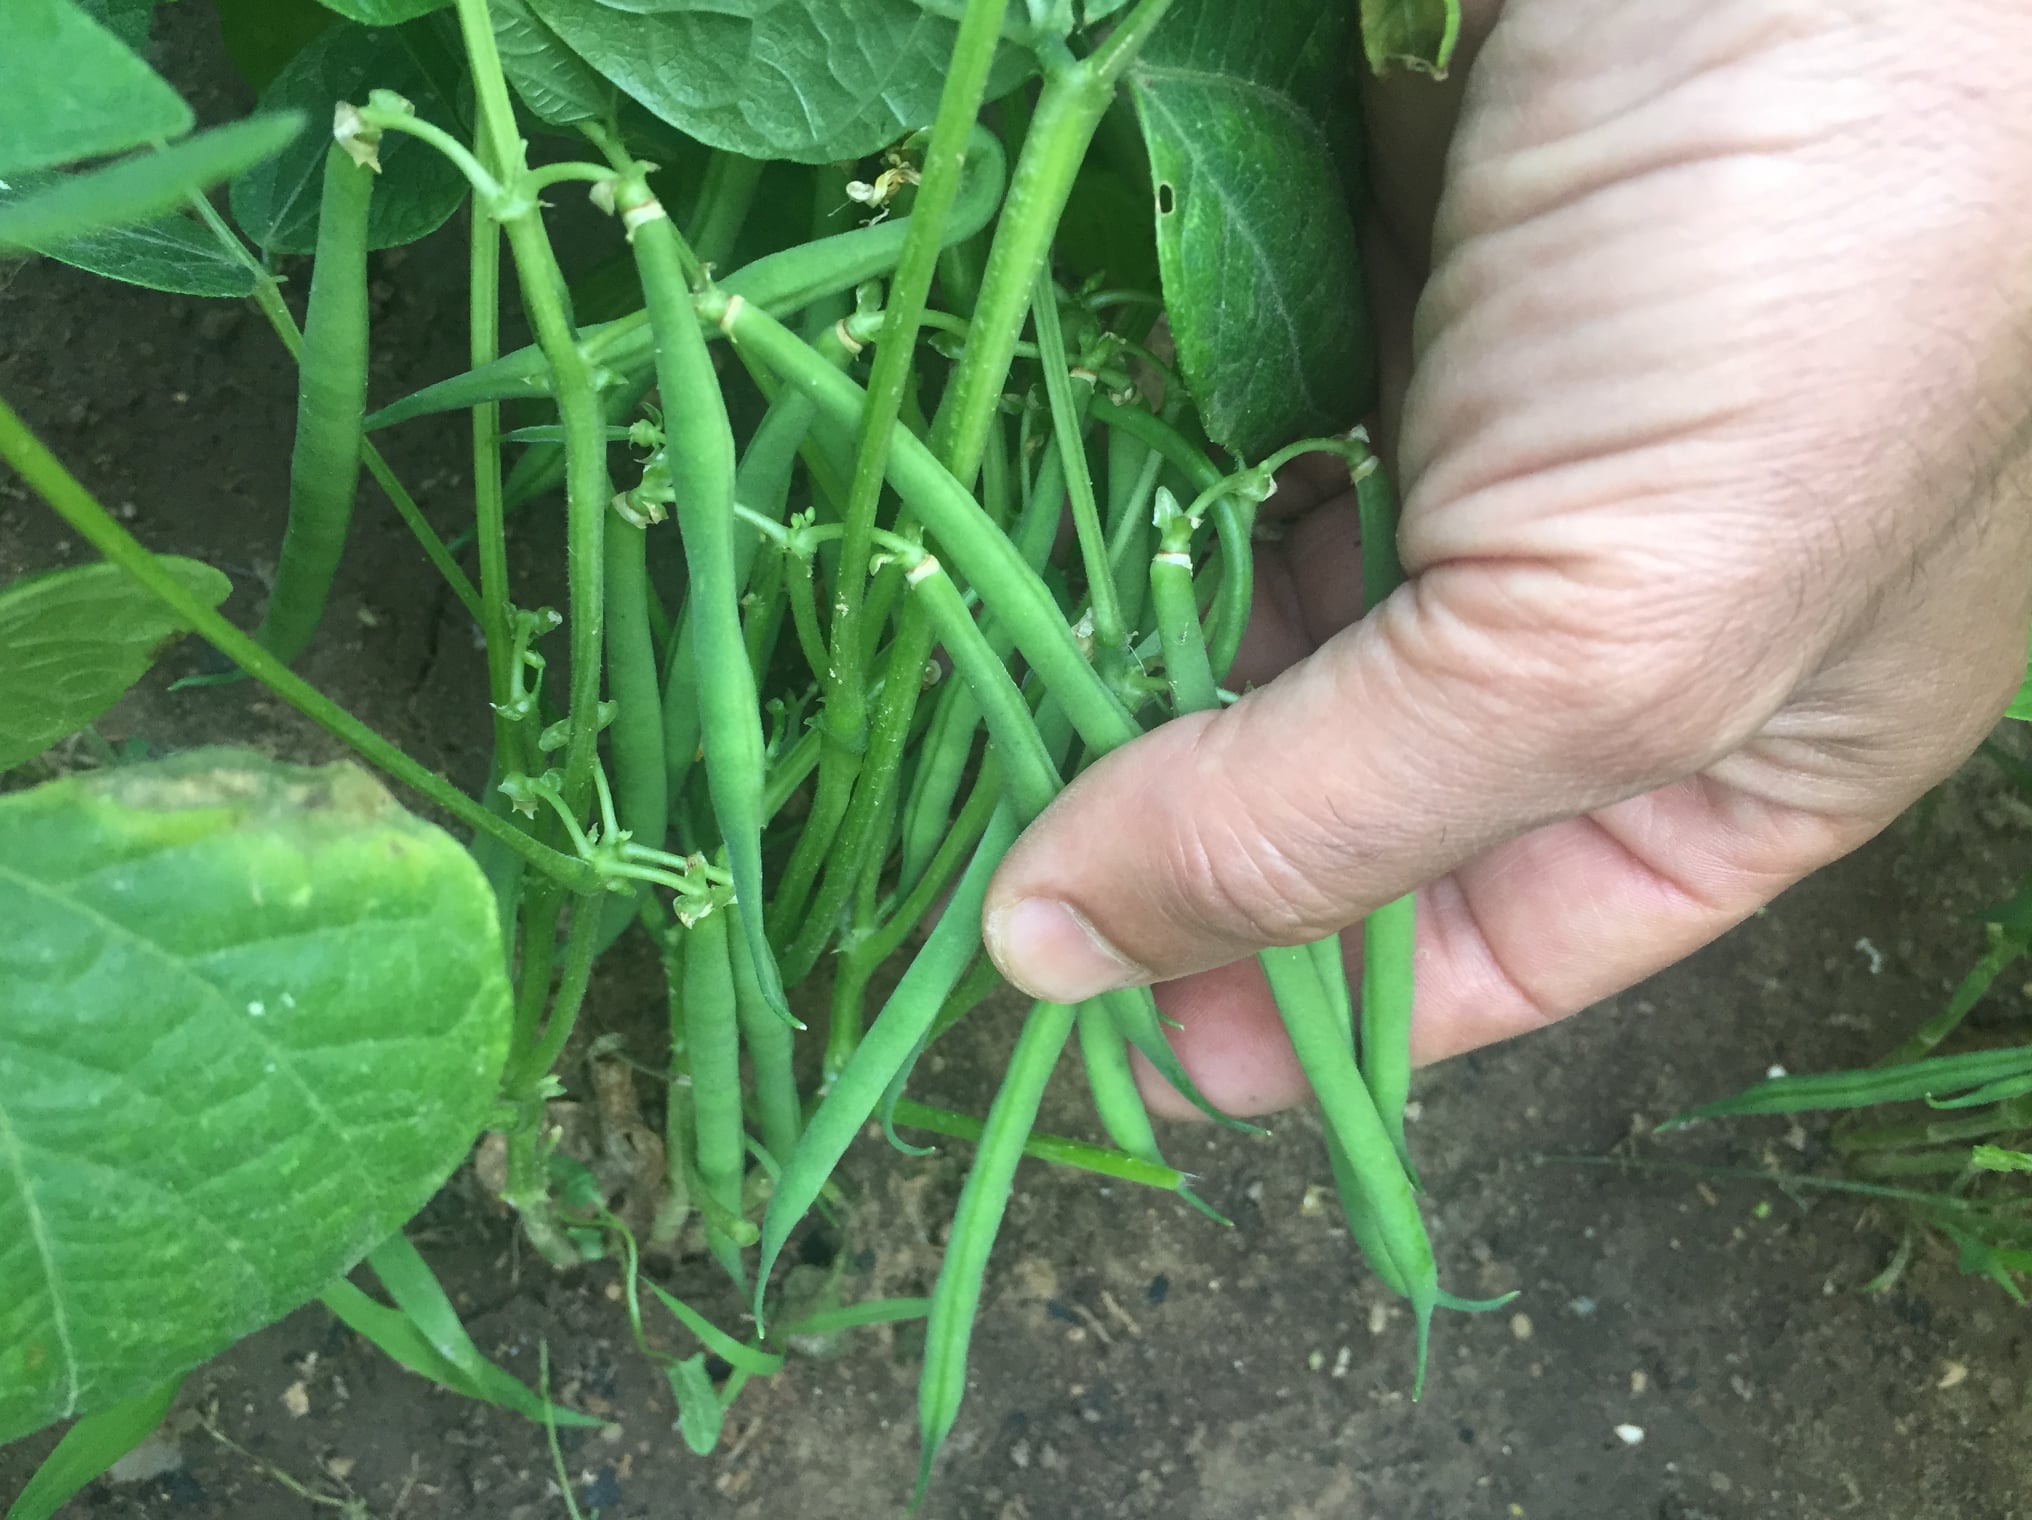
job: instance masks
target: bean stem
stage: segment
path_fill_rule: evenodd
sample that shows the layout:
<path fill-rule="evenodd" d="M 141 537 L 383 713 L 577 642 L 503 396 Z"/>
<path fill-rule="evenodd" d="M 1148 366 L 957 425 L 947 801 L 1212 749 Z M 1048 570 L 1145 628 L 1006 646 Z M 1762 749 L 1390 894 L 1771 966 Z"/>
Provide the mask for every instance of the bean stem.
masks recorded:
<path fill-rule="evenodd" d="M 1113 99 L 1117 82 L 1172 0 L 1139 0 L 1095 53 L 1084 59 L 1065 58 L 1049 73 L 1029 123 L 983 274 L 966 347 L 952 374 L 931 441 L 931 451 L 965 489 L 971 491 L 1034 288 L 1090 142 Z"/>
<path fill-rule="evenodd" d="M 291 672 L 281 661 L 198 599 L 158 565 L 153 554 L 126 532 L 31 432 L 16 412 L 0 399 L 0 455 L 59 516 L 112 563 L 117 564 L 202 637 L 291 706 L 384 772 L 469 826 L 498 840 L 522 859 L 562 885 L 583 891 L 598 888 L 601 879 L 594 865 L 545 847 L 426 768 Z"/>

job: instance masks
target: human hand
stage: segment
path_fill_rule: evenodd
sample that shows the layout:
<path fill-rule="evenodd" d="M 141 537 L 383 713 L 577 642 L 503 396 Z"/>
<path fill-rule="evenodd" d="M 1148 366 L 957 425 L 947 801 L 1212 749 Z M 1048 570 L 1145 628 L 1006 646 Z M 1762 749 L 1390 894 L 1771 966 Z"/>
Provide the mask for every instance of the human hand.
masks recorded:
<path fill-rule="evenodd" d="M 1515 0 L 1481 5 L 1457 127 L 1429 85 L 1385 88 L 1371 104 L 1381 217 L 1369 259 L 1386 345 L 1383 435 L 1402 485 L 1404 588 L 1361 618 L 1352 502 L 1301 489 L 1282 545 L 1263 545 L 1246 673 L 1268 681 L 1227 712 L 1178 719 L 1091 767 L 1021 839 L 992 883 L 984 922 L 991 954 L 1017 986 L 1065 1002 L 1124 983 L 1158 981 L 1181 1060 L 1212 1101 L 1239 1113 L 1282 1107 L 1306 1090 L 1249 953 L 1338 931 L 1404 891 L 1420 890 L 1415 1056 L 1427 1061 L 1536 1028 L 1636 982 L 1719 935 L 1794 881 L 1866 841 L 1971 752 L 2023 677 L 2032 567 L 2032 13 L 2015 1 Z M 1186 1110 L 1146 1071 L 1153 1105 Z"/>

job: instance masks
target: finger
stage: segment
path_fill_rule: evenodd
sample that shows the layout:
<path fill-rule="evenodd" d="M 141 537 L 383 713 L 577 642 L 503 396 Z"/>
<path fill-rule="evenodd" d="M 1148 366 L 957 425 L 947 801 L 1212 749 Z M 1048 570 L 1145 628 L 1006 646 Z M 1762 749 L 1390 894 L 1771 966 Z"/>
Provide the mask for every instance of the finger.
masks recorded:
<path fill-rule="evenodd" d="M 1582 592 L 1554 571 L 1452 564 L 1435 568 L 1362 622 L 1225 712 L 1180 718 L 1108 756 L 1080 776 L 1014 847 L 990 887 L 985 934 L 1003 973 L 1034 994 L 1068 1002 L 1129 982 L 1163 980 L 1233 961 L 1264 946 L 1313 940 L 1533 825 L 1650 788 L 1738 745 L 1779 700 L 1745 718 L 1738 699 L 1763 697 L 1748 675 L 1716 683 L 1714 671 L 1691 668 L 1670 639 L 1654 651 L 1636 641 L 1637 613 L 1602 618 L 1609 641 L 1571 629 L 1569 611 Z"/>
<path fill-rule="evenodd" d="M 1413 1056 L 1421 1065 L 1535 1030 L 1635 984 L 1727 931 L 1814 867 L 1847 851 L 1875 830 L 1871 817 L 1832 820 L 1786 810 L 1781 817 L 1697 784 L 1667 788 L 1587 817 L 1549 826 L 1488 852 L 1419 894 Z M 1170 1037 L 1185 1069 L 1213 1105 L 1239 1116 L 1271 1112 L 1301 1102 L 1308 1091 L 1262 976 L 1251 960 L 1159 986 L 1159 1006 L 1181 1026 Z M 1139 1073 L 1152 1111 L 1182 1119 L 1198 1112 L 1152 1071 Z M 1353 930 L 1343 940 L 1348 976 L 1359 986 L 1361 936 Z"/>

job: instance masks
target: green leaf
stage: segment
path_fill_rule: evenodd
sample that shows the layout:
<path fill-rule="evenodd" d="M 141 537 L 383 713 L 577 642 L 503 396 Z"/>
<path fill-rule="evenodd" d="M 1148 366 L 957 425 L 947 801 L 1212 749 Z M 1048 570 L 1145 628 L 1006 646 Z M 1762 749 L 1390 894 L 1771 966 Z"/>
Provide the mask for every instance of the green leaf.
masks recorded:
<path fill-rule="evenodd" d="M 24 762 L 103 715 L 150 667 L 166 645 L 186 630 L 181 620 L 115 565 L 99 563 L 31 577 L 0 590 L 0 772 Z M 164 557 L 157 562 L 195 595 L 216 607 L 231 589 L 226 575 L 195 560 Z"/>
<path fill-rule="evenodd" d="M 448 7 L 454 0 L 319 0 L 326 8 L 351 21 L 372 27 L 393 26 Z"/>
<path fill-rule="evenodd" d="M 594 1428 L 604 1422 L 573 1410 L 554 1406 L 481 1354 L 434 1274 L 399 1230 L 369 1254 L 369 1262 L 398 1305 L 394 1309 L 378 1302 L 344 1278 L 328 1286 L 319 1297 L 336 1317 L 402 1366 L 455 1393 L 511 1410 L 533 1421 Z"/>
<path fill-rule="evenodd" d="M 78 7 L 113 34 L 126 46 L 139 51 L 148 44 L 156 0 L 77 0 Z"/>
<path fill-rule="evenodd" d="M 785 1359 L 781 1354 L 766 1352 L 738 1340 L 720 1329 L 655 1283 L 648 1282 L 651 1292 L 710 1352 L 728 1363 L 755 1376 L 770 1376 L 782 1369 Z"/>
<path fill-rule="evenodd" d="M 1151 160 L 1162 283 L 1183 372 L 1212 440 L 1253 458 L 1297 434 L 1347 428 L 1374 402 L 1373 342 L 1352 221 L 1333 146 L 1352 131 L 1353 96 L 1344 76 L 1350 14 L 1341 6 L 1292 5 L 1283 0 L 1178 0 L 1132 67 L 1132 89 Z"/>
<path fill-rule="evenodd" d="M 0 1070 L 0 1444 L 61 1418 L 135 1396 L 308 1301 L 411 1216 L 459 1162 L 490 1112 L 510 1033 L 510 998 L 492 893 L 472 858 L 450 836 L 404 812 L 372 778 L 354 766 L 293 767 L 244 752 L 209 750 L 0 795 Z"/>
<path fill-rule="evenodd" d="M 878 151 L 933 121 L 957 29 L 953 20 L 911 0 L 529 0 L 533 11 L 592 66 L 651 112 L 711 146 L 758 158 L 822 163 L 855 159 Z M 1035 67 L 1026 52 L 1005 46 L 991 76 L 987 97 L 993 99 L 1022 82 Z"/>
<path fill-rule="evenodd" d="M 320 34 L 303 49 L 261 95 L 262 109 L 299 109 L 316 123 L 329 123 L 338 102 L 364 102 L 371 88 L 388 88 L 411 100 L 421 117 L 463 137 L 456 109 L 429 83 L 422 63 L 399 30 L 366 28 L 346 22 Z M 314 252 L 323 165 L 330 138 L 320 131 L 305 135 L 283 153 L 232 180 L 230 196 L 232 213 L 252 240 L 273 254 Z M 383 171 L 376 182 L 369 221 L 369 248 L 380 249 L 412 243 L 442 225 L 465 198 L 468 186 L 459 170 L 429 145 L 405 134 L 387 133 L 379 149 Z"/>
<path fill-rule="evenodd" d="M 125 227 L 103 228 L 68 238 L 36 243 L 32 251 L 101 276 L 168 293 L 210 297 L 243 297 L 252 293 L 257 282 L 250 267 L 226 254 L 211 231 L 187 215 L 173 213 Z M 0 216 L 12 201 L 40 190 L 62 178 L 54 171 L 36 171 L 10 180 L 12 191 L 0 190 Z"/>
<path fill-rule="evenodd" d="M 177 93 L 113 34 L 66 0 L 5 0 L 4 47 L 0 47 L 0 177 L 121 151 L 155 139 L 179 136 L 191 129 L 195 118 Z"/>
<path fill-rule="evenodd" d="M 0 250 L 15 248 L 35 249 L 94 231 L 154 220 L 196 194 L 274 155 L 302 133 L 304 117 L 288 111 L 262 115 L 202 133 L 157 152 L 138 154 L 85 174 L 62 176 L 39 192 L 0 205 Z"/>
<path fill-rule="evenodd" d="M 73 1496 L 112 1467 L 161 1425 L 183 1381 L 180 1375 L 142 1393 L 81 1418 L 67 1431 L 8 1509 L 4 1520 L 48 1520 Z"/>
<path fill-rule="evenodd" d="M 705 1353 L 701 1352 L 683 1360 L 665 1363 L 664 1370 L 680 1412 L 678 1424 L 680 1433 L 692 1451 L 699 1456 L 709 1456 L 717 1446 L 724 1422 L 724 1409 L 705 1367 Z"/>
<path fill-rule="evenodd" d="M 523 105 L 539 119 L 554 126 L 601 119 L 611 112 L 616 93 L 612 85 L 574 52 L 536 16 L 528 0 L 489 0 L 490 12 L 504 71 Z"/>
<path fill-rule="evenodd" d="M 1360 15 L 1365 54 L 1371 70 L 1380 76 L 1399 68 L 1444 78 L 1457 40 L 1461 20 L 1459 0 L 1361 0 Z"/>

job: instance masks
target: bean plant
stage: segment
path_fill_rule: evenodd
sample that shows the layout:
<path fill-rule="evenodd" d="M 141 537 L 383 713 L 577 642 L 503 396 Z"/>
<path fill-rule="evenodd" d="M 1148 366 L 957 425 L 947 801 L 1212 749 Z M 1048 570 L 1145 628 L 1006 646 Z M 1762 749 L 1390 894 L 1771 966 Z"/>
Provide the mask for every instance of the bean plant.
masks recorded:
<path fill-rule="evenodd" d="M 1234 701 L 1257 509 L 1298 454 L 1338 455 L 1356 485 L 1372 603 L 1396 584 L 1392 496 L 1358 428 L 1375 389 L 1356 238 L 1362 71 L 1444 73 L 1458 20 L 1454 0 L 1039 0 L 306 0 L 232 13 L 227 42 L 265 86 L 250 118 L 195 131 L 191 108 L 143 60 L 150 0 L 7 0 L 0 49 L 0 245 L 161 291 L 253 303 L 297 364 L 292 468 L 275 486 L 275 571 L 257 627 L 227 621 L 221 571 L 145 548 L 0 400 L 0 458 L 101 559 L 0 589 L 0 767 L 22 767 L 0 819 L 0 1441 L 78 1419 L 11 1515 L 42 1516 L 149 1429 L 193 1366 L 312 1297 L 408 1368 L 551 1425 L 587 1422 L 484 1359 L 402 1227 L 484 1135 L 485 1173 L 545 1261 L 621 1260 L 635 1340 L 667 1370 L 687 1442 L 711 1451 L 726 1407 L 800 1335 L 924 1316 L 920 1498 L 959 1411 L 985 1263 L 1024 1154 L 1198 1201 L 1141 1103 L 1132 1050 L 1223 1124 L 1181 1069 L 1147 988 L 1028 1011 L 984 1118 L 913 1100 L 913 1065 L 998 984 L 979 935 L 983 892 L 1002 853 L 1080 768 L 1170 718 Z M 1413 910 L 1408 898 L 1370 920 L 1362 985 L 1349 987 L 1336 940 L 1266 951 L 1261 960 L 1320 1105 L 1349 1232 L 1377 1278 L 1413 1308 L 1416 1385 L 1441 1289 L 1405 1138 Z M 349 536 L 384 496 L 484 642 L 492 769 L 465 790 L 359 721 L 291 668 L 316 643 Z M 785 1250 L 814 1213 L 851 1207 L 835 1172 L 869 1124 L 975 1146 L 930 1298 L 843 1304 L 788 1293 Z M 602 956 L 625 935 L 653 942 L 669 980 L 669 1047 L 650 1053 L 667 1114 L 658 1207 L 633 1224 L 564 1144 L 552 1114 L 583 1068 L 562 1064 Z M 364 761 L 311 768 L 229 748 L 80 768 L 46 754 L 99 717 L 185 631 L 214 651 L 185 687 L 256 680 Z M 469 262 L 465 368 L 409 396 L 370 398 L 373 257 L 455 223 Z M 471 481 L 419 504 L 378 451 L 391 429 L 460 431 Z M 753 1322 L 715 1325 L 642 1271 L 650 1248 L 708 1256 L 741 1291 Z M 1097 1120 L 1091 1141 L 1033 1134 L 1043 1090 L 1076 1037 Z M 520 605 L 513 593 L 540 514 L 561 515 L 566 548 L 559 605 Z M 675 1317 L 695 1353 L 652 1349 L 643 1315 Z M 877 971 L 901 957 L 901 980 L 874 1006 Z M 346 1275 L 364 1260 L 383 1298 Z"/>

